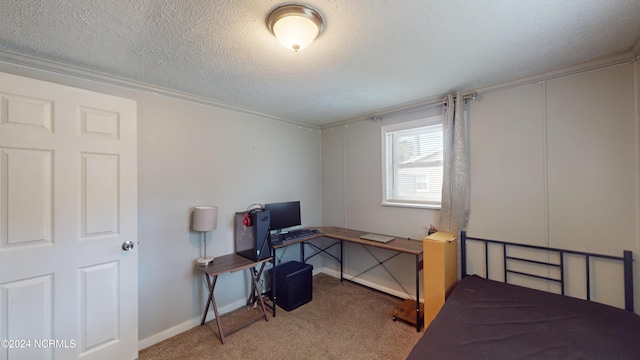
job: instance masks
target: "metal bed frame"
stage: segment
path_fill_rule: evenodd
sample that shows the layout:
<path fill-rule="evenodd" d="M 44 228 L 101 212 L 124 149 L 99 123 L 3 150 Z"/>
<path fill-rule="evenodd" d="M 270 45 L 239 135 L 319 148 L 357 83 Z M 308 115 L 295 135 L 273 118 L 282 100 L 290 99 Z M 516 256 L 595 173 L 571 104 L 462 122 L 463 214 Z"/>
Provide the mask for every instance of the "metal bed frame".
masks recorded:
<path fill-rule="evenodd" d="M 586 299 L 591 302 L 591 285 L 590 268 L 591 258 L 605 259 L 618 261 L 622 262 L 624 271 L 624 288 L 625 310 L 633 312 L 634 308 L 633 256 L 632 252 L 624 249 L 622 257 L 598 254 L 564 249 L 522 244 L 479 238 L 466 236 L 466 231 L 462 231 L 460 248 L 461 250 L 461 267 L 462 277 L 469 275 L 467 272 L 466 246 L 468 241 L 474 241 L 484 243 L 485 271 L 485 278 L 489 278 L 489 244 L 496 244 L 502 247 L 503 269 L 504 282 L 508 284 L 508 273 L 515 274 L 556 282 L 560 284 L 561 294 L 565 295 L 564 259 L 567 254 L 580 256 L 585 259 L 586 269 Z M 559 278 L 548 277 L 516 270 L 510 269 L 508 265 L 510 260 L 513 261 L 540 265 L 545 266 L 550 269 L 554 268 L 559 270 Z M 548 254 L 557 254 L 559 258 L 559 263 L 541 261 L 517 257 L 509 255 L 509 248 L 517 248 L 534 249 L 544 251 Z"/>

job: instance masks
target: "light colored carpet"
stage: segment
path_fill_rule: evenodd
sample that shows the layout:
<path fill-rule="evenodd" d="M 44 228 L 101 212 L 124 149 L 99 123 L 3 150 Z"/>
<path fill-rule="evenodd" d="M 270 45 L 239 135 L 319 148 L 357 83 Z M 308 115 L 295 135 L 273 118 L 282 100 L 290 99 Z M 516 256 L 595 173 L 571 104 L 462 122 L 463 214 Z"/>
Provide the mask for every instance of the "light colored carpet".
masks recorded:
<path fill-rule="evenodd" d="M 414 326 L 392 319 L 392 312 L 403 300 L 350 282 L 344 282 L 325 274 L 319 274 L 313 277 L 313 301 L 289 312 L 278 307 L 275 319 L 269 314 L 269 321 L 260 320 L 234 333 L 225 336 L 227 342 L 222 345 L 214 320 L 140 351 L 139 360 L 168 359 L 277 359 L 281 360 L 296 359 L 381 359 L 388 360 L 405 358 L 422 334 L 417 332 Z M 224 329 L 255 311 L 243 308 L 221 317 Z"/>

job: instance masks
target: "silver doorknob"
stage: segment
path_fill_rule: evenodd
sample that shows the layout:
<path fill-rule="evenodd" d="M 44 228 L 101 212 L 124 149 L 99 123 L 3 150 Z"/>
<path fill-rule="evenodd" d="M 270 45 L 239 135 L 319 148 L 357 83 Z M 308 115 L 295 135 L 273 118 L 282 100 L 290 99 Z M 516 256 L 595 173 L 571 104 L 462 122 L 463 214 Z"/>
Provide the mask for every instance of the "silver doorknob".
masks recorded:
<path fill-rule="evenodd" d="M 134 247 L 134 243 L 131 241 L 124 241 L 122 245 L 122 249 L 125 251 L 129 251 L 133 249 Z"/>

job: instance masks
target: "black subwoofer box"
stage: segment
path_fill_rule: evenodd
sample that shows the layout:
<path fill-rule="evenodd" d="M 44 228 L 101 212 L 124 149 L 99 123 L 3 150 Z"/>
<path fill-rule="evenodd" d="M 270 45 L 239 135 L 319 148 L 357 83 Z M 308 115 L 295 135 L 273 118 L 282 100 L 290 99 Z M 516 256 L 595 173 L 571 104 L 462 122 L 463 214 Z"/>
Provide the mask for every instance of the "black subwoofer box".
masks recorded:
<path fill-rule="evenodd" d="M 287 311 L 293 310 L 304 304 L 309 303 L 312 299 L 312 274 L 313 266 L 311 265 L 295 261 L 291 261 L 284 264 L 278 265 L 276 269 L 275 287 L 276 291 L 276 304 Z M 272 288 L 273 286 L 273 269 L 269 270 L 272 280 Z"/>

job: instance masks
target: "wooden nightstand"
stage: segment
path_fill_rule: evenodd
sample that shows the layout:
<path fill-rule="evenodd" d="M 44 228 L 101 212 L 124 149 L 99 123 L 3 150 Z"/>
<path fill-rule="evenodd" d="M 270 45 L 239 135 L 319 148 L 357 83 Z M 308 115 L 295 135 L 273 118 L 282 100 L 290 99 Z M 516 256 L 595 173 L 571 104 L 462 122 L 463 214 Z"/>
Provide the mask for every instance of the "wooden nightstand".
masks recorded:
<path fill-rule="evenodd" d="M 423 251 L 424 299 L 425 302 L 424 321 L 425 330 L 435 317 L 444 303 L 446 298 L 453 289 L 457 283 L 457 234 L 442 232 L 437 232 L 423 239 Z"/>

